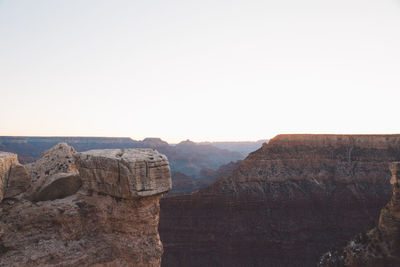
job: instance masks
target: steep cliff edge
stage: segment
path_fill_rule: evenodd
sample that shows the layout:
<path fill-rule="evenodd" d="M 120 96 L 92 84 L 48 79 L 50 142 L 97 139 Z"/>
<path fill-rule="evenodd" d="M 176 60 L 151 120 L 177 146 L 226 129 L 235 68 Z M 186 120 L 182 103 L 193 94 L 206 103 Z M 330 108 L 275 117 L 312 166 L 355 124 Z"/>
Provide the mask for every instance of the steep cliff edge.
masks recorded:
<path fill-rule="evenodd" d="M 345 247 L 330 251 L 323 255 L 319 265 L 324 267 L 339 266 L 362 267 L 377 267 L 400 266 L 400 187 L 399 183 L 400 175 L 400 162 L 396 162 L 389 165 L 392 172 L 393 195 L 389 202 L 381 211 L 378 225 L 372 229 L 365 233 L 360 233 L 347 243 Z"/>
<path fill-rule="evenodd" d="M 3 164 L 10 174 L 6 176 L 1 172 L 5 196 L 9 191 L 11 178 L 26 174 L 31 180 L 23 190 L 3 199 L 0 205 L 0 266 L 130 266 L 160 266 L 163 249 L 158 232 L 159 210 L 159 200 L 162 194 L 171 189 L 171 177 L 167 158 L 153 149 L 127 149 L 95 150 L 79 153 L 65 144 L 59 144 L 43 154 L 37 162 L 26 167 L 27 171 L 19 171 L 20 175 L 11 175 L 15 166 L 21 167 L 16 160 L 16 155 L 0 154 L 1 158 L 8 158 L 12 160 L 12 164 Z"/>
<path fill-rule="evenodd" d="M 163 266 L 315 266 L 321 254 L 333 246 L 368 228 L 378 218 L 380 210 L 391 197 L 391 187 L 389 181 L 390 173 L 386 167 L 389 162 L 400 160 L 400 135 L 279 135 L 248 156 L 232 174 L 219 180 L 211 186 L 189 195 L 161 199 L 160 235 L 164 246 Z"/>

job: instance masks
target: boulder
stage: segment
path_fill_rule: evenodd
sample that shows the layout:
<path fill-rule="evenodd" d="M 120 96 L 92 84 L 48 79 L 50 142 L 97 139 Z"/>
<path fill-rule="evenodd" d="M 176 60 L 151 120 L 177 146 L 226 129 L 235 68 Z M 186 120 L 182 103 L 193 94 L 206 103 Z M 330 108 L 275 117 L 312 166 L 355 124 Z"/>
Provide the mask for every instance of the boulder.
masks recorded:
<path fill-rule="evenodd" d="M 93 191 L 109 195 L 120 198 L 129 199 L 155 195 L 164 193 L 170 190 L 172 186 L 169 163 L 167 157 L 152 149 L 108 149 L 104 150 L 92 150 L 85 152 L 75 154 L 76 161 L 83 184 L 83 188 L 88 191 Z"/>
<path fill-rule="evenodd" d="M 26 165 L 26 167 L 30 173 L 32 179 L 32 183 L 38 183 L 38 181 L 57 173 L 76 173 L 78 172 L 75 164 L 73 155 L 76 153 L 75 149 L 65 143 L 59 143 L 43 153 L 39 160 L 31 164 Z"/>
<path fill-rule="evenodd" d="M 27 193 L 26 194 L 26 198 L 32 201 L 42 201 L 53 200 L 59 198 L 63 198 L 75 194 L 81 186 L 82 182 L 75 164 L 75 160 L 73 155 L 77 152 L 73 148 L 64 143 L 60 143 L 43 153 L 42 157 L 36 162 L 27 166 L 32 178 L 32 184 Z"/>

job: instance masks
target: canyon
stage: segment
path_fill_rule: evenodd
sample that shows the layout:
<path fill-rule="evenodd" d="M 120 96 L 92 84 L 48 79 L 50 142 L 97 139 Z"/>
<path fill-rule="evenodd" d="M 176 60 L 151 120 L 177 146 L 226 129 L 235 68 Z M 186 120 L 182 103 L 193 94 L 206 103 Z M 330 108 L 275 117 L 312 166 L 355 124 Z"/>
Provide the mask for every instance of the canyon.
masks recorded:
<path fill-rule="evenodd" d="M 159 231 L 164 247 L 162 266 L 315 266 L 322 254 L 358 233 L 371 228 L 379 218 L 380 209 L 390 200 L 392 193 L 388 163 L 400 160 L 400 135 L 278 135 L 242 161 L 232 173 L 219 179 L 209 187 L 184 195 L 163 198 L 160 203 L 161 207 Z"/>
<path fill-rule="evenodd" d="M 218 148 L 233 151 L 239 152 L 240 153 L 245 157 L 250 153 L 258 149 L 262 146 L 263 143 L 268 143 L 268 139 L 260 139 L 262 140 L 254 141 L 238 141 L 230 142 L 226 141 L 214 142 L 201 142 L 198 144 L 203 145 L 211 145 Z"/>
<path fill-rule="evenodd" d="M 392 174 L 388 167 L 390 163 L 400 161 L 400 135 L 278 135 L 242 160 L 227 163 L 216 168 L 200 168 L 197 173 L 203 179 L 196 179 L 180 172 L 175 172 L 176 180 L 171 180 L 171 170 L 167 157 L 154 149 L 166 146 L 161 139 L 148 139 L 141 144 L 151 148 L 113 148 L 123 144 L 109 140 L 109 149 L 98 149 L 80 152 L 65 143 L 58 144 L 45 151 L 36 161 L 20 164 L 18 155 L 8 152 L 0 152 L 0 266 L 23 265 L 77 266 L 81 265 L 116 266 L 314 266 L 318 263 L 322 266 L 393 266 L 387 264 L 397 263 L 398 245 L 397 236 L 399 225 L 398 182 L 400 171 L 399 163 L 390 165 Z M 185 140 L 176 151 L 201 146 Z M 198 155 L 209 150 L 202 146 Z M 172 184 L 179 190 L 171 193 Z"/>
<path fill-rule="evenodd" d="M 19 163 L 16 154 L 0 152 L 0 266 L 160 266 L 163 249 L 158 232 L 159 212 L 159 201 L 162 195 L 170 190 L 172 185 L 168 158 L 153 149 L 112 149 L 77 152 L 65 143 L 61 143 L 44 152 L 38 161 L 25 165 Z"/>

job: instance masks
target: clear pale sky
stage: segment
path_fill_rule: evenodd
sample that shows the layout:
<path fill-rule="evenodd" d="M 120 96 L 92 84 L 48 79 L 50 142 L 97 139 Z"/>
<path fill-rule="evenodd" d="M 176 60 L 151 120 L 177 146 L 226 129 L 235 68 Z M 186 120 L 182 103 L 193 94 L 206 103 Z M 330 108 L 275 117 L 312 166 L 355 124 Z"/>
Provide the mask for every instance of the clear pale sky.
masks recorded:
<path fill-rule="evenodd" d="M 81 136 L 128 136 L 138 140 L 151 135 L 173 142 L 189 138 L 196 141 L 209 140 L 254 140 L 272 137 L 280 133 L 400 133 L 400 0 L 246 0 L 192 1 L 150 0 L 146 1 L 56 0 L 0 0 L 0 135 Z"/>

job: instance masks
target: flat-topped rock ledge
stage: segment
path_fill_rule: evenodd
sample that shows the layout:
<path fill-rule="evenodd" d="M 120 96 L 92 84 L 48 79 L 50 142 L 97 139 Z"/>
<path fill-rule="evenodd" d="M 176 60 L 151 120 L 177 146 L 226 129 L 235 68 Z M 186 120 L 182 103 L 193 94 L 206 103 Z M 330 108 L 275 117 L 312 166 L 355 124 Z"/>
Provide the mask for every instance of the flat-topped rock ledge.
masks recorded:
<path fill-rule="evenodd" d="M 170 190 L 172 186 L 169 163 L 167 157 L 152 149 L 107 149 L 103 150 L 91 150 L 86 152 L 78 153 L 75 156 L 77 166 L 83 182 L 83 188 L 88 191 L 94 191 L 110 195 L 116 197 L 128 199 L 149 196 L 164 193 Z"/>

